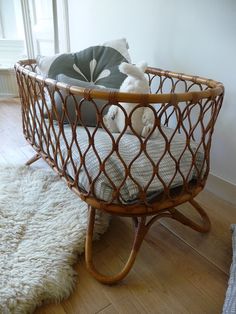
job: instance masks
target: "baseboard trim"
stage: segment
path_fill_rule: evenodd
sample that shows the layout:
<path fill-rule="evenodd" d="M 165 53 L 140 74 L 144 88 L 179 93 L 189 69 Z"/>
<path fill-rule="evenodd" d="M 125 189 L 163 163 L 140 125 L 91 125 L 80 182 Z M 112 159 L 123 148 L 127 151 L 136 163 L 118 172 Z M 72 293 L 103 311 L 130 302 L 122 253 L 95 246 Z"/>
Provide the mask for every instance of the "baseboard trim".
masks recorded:
<path fill-rule="evenodd" d="M 209 174 L 208 179 L 206 185 L 206 189 L 219 197 L 231 203 L 232 204 L 236 205 L 236 185 L 221 178 L 212 174 Z"/>

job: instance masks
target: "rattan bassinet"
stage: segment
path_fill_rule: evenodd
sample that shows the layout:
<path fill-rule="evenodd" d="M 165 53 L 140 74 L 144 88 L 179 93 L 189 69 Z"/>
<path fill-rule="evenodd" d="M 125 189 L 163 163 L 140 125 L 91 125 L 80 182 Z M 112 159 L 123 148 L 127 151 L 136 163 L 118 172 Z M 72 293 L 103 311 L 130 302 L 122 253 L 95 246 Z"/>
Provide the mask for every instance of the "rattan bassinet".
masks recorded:
<path fill-rule="evenodd" d="M 200 232 L 207 232 L 210 228 L 210 222 L 207 215 L 194 198 L 204 187 L 209 173 L 211 141 L 215 123 L 223 100 L 224 88 L 221 83 L 203 78 L 150 68 L 146 71 L 150 84 L 151 94 L 131 94 L 110 90 L 94 90 L 72 86 L 43 77 L 37 73 L 35 60 L 19 61 L 15 67 L 22 107 L 23 130 L 25 137 L 38 153 L 26 163 L 29 165 L 41 157 L 66 181 L 69 187 L 83 200 L 87 203 L 90 212 L 87 233 L 85 253 L 87 267 L 93 276 L 102 283 L 112 284 L 124 278 L 130 271 L 145 235 L 153 223 L 161 217 L 172 218 Z M 113 276 L 107 276 L 97 272 L 92 259 L 92 241 L 96 210 L 102 210 L 114 215 L 127 216 L 133 218 L 135 233 L 133 246 L 127 262 L 121 272 Z M 153 139 L 151 135 L 144 139 L 135 134 L 126 134 L 125 130 L 118 134 L 111 134 L 103 122 L 104 113 L 111 104 L 121 107 L 122 101 L 150 107 L 155 117 L 155 124 L 152 132 L 156 129 L 158 133 L 157 139 Z M 202 218 L 203 222 L 200 226 L 192 221 L 174 207 L 188 201 Z M 81 109 L 84 102 L 91 105 L 96 114 L 97 120 L 96 126 L 90 128 L 84 123 Z M 68 105 L 75 107 L 76 116 L 72 122 L 68 113 Z M 55 103 L 58 96 L 62 104 L 62 111 L 59 116 Z M 131 127 L 131 117 L 137 106 L 129 116 L 126 114 L 126 128 Z M 102 109 L 96 105 L 101 99 L 104 103 Z M 82 98 L 78 102 L 78 95 Z"/>

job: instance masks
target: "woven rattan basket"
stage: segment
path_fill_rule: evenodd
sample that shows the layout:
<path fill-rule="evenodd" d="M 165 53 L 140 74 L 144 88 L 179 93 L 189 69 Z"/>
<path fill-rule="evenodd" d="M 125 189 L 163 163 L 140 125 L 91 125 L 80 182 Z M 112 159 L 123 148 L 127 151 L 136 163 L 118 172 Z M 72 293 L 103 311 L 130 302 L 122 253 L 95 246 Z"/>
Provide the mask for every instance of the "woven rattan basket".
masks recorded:
<path fill-rule="evenodd" d="M 130 94 L 107 90 L 92 90 L 64 84 L 37 74 L 37 68 L 35 60 L 19 61 L 15 67 L 22 107 L 23 131 L 26 139 L 36 151 L 36 155 L 26 163 L 29 165 L 41 157 L 65 180 L 70 188 L 83 200 L 87 202 L 90 212 L 86 242 L 86 263 L 89 270 L 96 279 L 103 283 L 112 284 L 122 279 L 127 275 L 133 264 L 144 237 L 152 224 L 161 217 L 167 217 L 172 218 L 200 232 L 207 232 L 211 226 L 207 215 L 194 198 L 205 186 L 210 166 L 210 152 L 212 136 L 216 120 L 223 101 L 224 88 L 221 83 L 204 78 L 166 71 L 155 68 L 148 68 L 146 72 L 149 79 L 151 94 Z M 93 230 L 96 210 L 102 210 L 111 214 L 131 217 L 134 222 L 135 234 L 133 246 L 127 263 L 120 273 L 113 276 L 107 276 L 99 273 L 95 268 L 92 258 L 92 244 Z M 129 135 L 129 141 L 138 143 L 136 154 L 132 155 L 127 163 L 121 150 L 122 143 L 125 142 L 127 134 L 125 132 L 128 127 L 132 130 L 131 119 L 132 114 L 137 108 L 143 106 L 149 106 L 155 116 L 155 124 L 151 133 L 147 138 L 142 138 L 135 134 Z M 126 125 L 124 131 L 115 135 L 110 133 L 103 123 L 104 113 L 111 104 L 122 108 L 122 102 L 134 103 L 134 109 L 130 116 L 126 115 Z M 96 125 L 92 128 L 84 124 L 80 109 L 85 101 L 91 104 L 96 113 L 97 121 Z M 174 207 L 188 201 L 202 218 L 203 222 L 200 226 L 192 221 Z M 106 155 L 101 157 L 102 146 L 97 147 L 97 138 L 100 133 L 108 137 L 110 150 Z M 143 176 L 133 172 L 139 160 L 144 160 L 148 167 L 143 165 L 142 174 L 151 169 L 151 173 L 147 180 L 140 183 Z M 113 157 L 118 166 L 121 178 L 117 181 L 110 175 L 109 168 Z M 98 183 L 104 179 L 110 190 L 109 198 L 101 197 Z M 134 186 L 136 193 L 131 200 L 124 200 L 123 191 L 125 186 Z M 69 100 L 75 108 L 76 119 L 71 122 L 67 110 Z M 55 104 L 57 96 L 63 104 L 62 111 L 59 116 Z M 93 157 L 96 162 L 96 176 L 89 171 Z M 82 147 L 80 133 L 86 134 L 86 148 Z M 172 169 L 168 176 L 162 176 L 164 164 L 166 171 Z M 160 143 L 151 137 L 156 130 Z M 102 109 L 96 105 L 99 100 L 103 100 L 104 104 Z M 82 175 L 87 184 L 81 184 Z M 154 153 L 150 154 L 150 146 L 154 148 Z M 173 153 L 174 146 L 178 150 L 178 154 Z M 158 190 L 152 188 L 158 183 Z M 185 165 L 183 159 L 189 160 Z M 79 102 L 77 96 L 81 96 Z"/>

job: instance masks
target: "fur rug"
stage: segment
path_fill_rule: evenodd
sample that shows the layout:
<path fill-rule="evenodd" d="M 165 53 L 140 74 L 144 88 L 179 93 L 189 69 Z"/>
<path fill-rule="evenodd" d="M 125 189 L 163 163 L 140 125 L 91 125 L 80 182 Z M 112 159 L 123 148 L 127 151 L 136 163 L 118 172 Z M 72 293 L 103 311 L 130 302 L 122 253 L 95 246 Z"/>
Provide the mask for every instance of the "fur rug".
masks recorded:
<path fill-rule="evenodd" d="M 8 167 L 0 165 L 0 312 L 5 314 L 12 313 L 32 313 L 37 305 L 41 305 L 43 301 L 50 302 L 58 301 L 69 296 L 72 291 L 77 276 L 72 266 L 76 261 L 77 255 L 83 253 L 87 222 L 87 205 L 83 202 L 71 191 L 67 187 L 64 182 L 55 175 L 52 170 L 40 169 L 35 169 L 28 167 Z M 104 233 L 109 223 L 108 215 L 99 212 L 96 221 L 95 236 Z"/>

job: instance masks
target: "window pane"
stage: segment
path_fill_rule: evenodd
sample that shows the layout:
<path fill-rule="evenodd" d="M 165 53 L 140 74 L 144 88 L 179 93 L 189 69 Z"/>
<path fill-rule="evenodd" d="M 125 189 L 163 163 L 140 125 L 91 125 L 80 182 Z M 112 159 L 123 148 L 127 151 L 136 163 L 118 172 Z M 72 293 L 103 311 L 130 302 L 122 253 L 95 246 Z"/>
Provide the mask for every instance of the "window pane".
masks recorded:
<path fill-rule="evenodd" d="M 0 21 L 1 29 L 0 38 L 4 39 L 4 38 L 13 40 L 18 39 L 24 40 L 24 29 L 22 16 L 20 0 L 0 0 Z"/>
<path fill-rule="evenodd" d="M 35 55 L 41 54 L 42 55 L 52 55 L 55 53 L 54 48 L 54 32 L 53 17 L 52 0 L 29 0 L 29 4 L 30 10 L 32 32 L 34 44 L 34 49 Z"/>
<path fill-rule="evenodd" d="M 24 29 L 21 9 L 21 5 L 20 0 L 0 0 L 0 68 L 12 68 L 13 64 L 18 60 L 26 57 L 26 54 L 24 38 Z"/>

